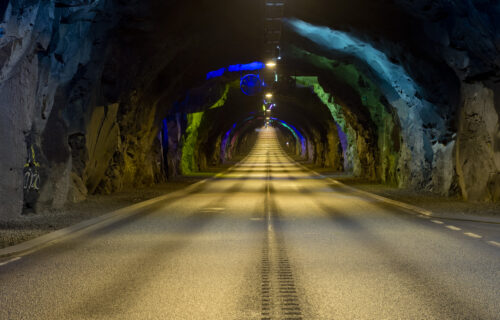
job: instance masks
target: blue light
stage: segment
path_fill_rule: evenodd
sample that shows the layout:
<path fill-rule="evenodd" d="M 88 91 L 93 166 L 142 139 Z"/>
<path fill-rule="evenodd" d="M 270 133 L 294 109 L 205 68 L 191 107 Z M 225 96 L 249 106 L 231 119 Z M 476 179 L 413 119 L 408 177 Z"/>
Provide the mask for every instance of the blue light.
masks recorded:
<path fill-rule="evenodd" d="M 265 64 L 261 62 L 254 62 L 246 64 L 241 64 L 231 65 L 228 67 L 228 71 L 231 72 L 250 71 L 260 70 L 265 68 Z"/>
<path fill-rule="evenodd" d="M 301 154 L 305 156 L 306 150 L 306 140 L 304 137 L 297 128 L 290 124 L 284 121 L 274 117 L 269 118 L 277 122 L 289 130 L 290 130 L 293 135 L 297 138 L 297 135 L 299 141 L 301 145 Z"/>
<path fill-rule="evenodd" d="M 213 71 L 207 73 L 206 78 L 207 80 L 210 79 L 222 76 L 226 71 L 231 72 L 253 71 L 258 70 L 264 69 L 266 67 L 264 63 L 260 62 L 251 62 L 253 63 L 243 64 L 239 64 L 231 65 L 227 68 L 221 68 L 217 70 Z"/>
<path fill-rule="evenodd" d="M 241 78 L 240 85 L 240 87 L 242 91 L 245 95 L 252 96 L 260 92 L 262 88 L 262 82 L 259 76 L 257 75 L 251 74 L 247 74 Z"/>
<path fill-rule="evenodd" d="M 286 22 L 292 27 L 294 31 L 316 43 L 329 49 L 351 55 L 366 63 L 378 76 L 393 87 L 395 93 L 403 100 L 410 105 L 420 105 L 421 103 L 415 96 L 419 87 L 409 76 L 402 66 L 395 64 L 390 61 L 385 53 L 375 48 L 369 43 L 361 40 L 345 32 L 331 29 L 327 27 L 313 25 L 297 19 L 287 19 Z"/>
<path fill-rule="evenodd" d="M 223 68 L 207 73 L 206 79 L 208 80 L 209 79 L 219 77 L 223 75 L 225 73 L 226 69 L 227 68 Z"/>

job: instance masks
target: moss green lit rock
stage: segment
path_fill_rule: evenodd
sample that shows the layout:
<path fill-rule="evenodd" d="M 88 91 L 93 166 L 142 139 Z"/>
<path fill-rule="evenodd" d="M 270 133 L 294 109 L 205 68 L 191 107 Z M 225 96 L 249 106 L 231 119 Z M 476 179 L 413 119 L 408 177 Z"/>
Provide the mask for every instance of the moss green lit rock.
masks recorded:
<path fill-rule="evenodd" d="M 320 84 L 319 85 L 318 77 L 314 76 L 297 76 L 295 78 L 296 82 L 305 86 L 312 87 L 315 93 L 323 103 L 327 106 L 331 113 L 334 119 L 341 127 L 344 132 L 346 128 L 346 123 L 342 111 L 342 107 L 334 102 L 334 99 L 330 93 L 326 92 Z"/>
<path fill-rule="evenodd" d="M 196 155 L 195 148 L 198 137 L 198 130 L 200 126 L 204 116 L 204 112 L 200 112 L 196 113 L 192 113 L 187 115 L 187 126 L 183 141 L 182 149 L 181 164 L 181 168 L 182 174 L 189 174 L 198 171 L 198 168 L 196 164 Z"/>
<path fill-rule="evenodd" d="M 393 119 L 393 115 L 389 113 L 384 105 L 381 101 L 382 96 L 376 85 L 367 77 L 362 74 L 355 65 L 344 63 L 308 52 L 308 51 L 298 48 L 293 48 L 293 55 L 296 57 L 306 61 L 315 67 L 327 70 L 332 73 L 335 78 L 340 79 L 356 91 L 360 98 L 362 105 L 366 107 L 372 120 L 376 126 L 378 139 L 377 144 L 380 151 L 379 156 L 379 175 L 384 182 L 397 183 L 397 177 L 396 169 L 400 153 L 396 150 L 393 139 L 400 137 L 394 137 L 393 132 L 396 126 Z M 356 147 L 351 144 L 356 143 L 355 139 L 349 129 L 342 112 L 342 106 L 336 104 L 332 95 L 324 90 L 320 85 L 317 77 L 296 77 L 297 82 L 303 85 L 312 87 L 316 94 L 329 109 L 335 121 L 339 124 L 341 128 L 347 135 L 348 142 L 350 146 L 350 153 L 355 152 Z"/>
<path fill-rule="evenodd" d="M 204 118 L 204 111 L 200 112 L 187 114 L 187 127 L 183 137 L 181 161 L 181 172 L 186 176 L 199 171 L 197 163 L 197 145 L 200 127 Z M 239 87 L 239 81 L 233 81 L 226 83 L 224 91 L 219 99 L 211 106 L 207 109 L 213 109 L 221 107 L 226 103 L 230 89 Z"/>
<path fill-rule="evenodd" d="M 221 107 L 225 104 L 227 100 L 230 87 L 230 85 L 229 83 L 225 85 L 225 88 L 223 93 L 220 99 L 213 104 L 209 109 L 214 109 L 220 107 Z"/>

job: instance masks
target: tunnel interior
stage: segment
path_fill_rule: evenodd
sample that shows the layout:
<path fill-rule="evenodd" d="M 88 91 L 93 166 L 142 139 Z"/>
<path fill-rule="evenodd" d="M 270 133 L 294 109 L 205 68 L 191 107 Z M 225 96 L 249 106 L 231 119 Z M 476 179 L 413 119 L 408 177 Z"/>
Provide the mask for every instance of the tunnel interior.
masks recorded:
<path fill-rule="evenodd" d="M 0 6 L 0 147 L 2 219 L 63 206 L 69 202 L 78 202 L 93 194 L 104 194 L 156 184 L 239 160 L 250 151 L 262 126 L 275 126 L 281 145 L 294 159 L 371 181 L 475 201 L 500 201 L 500 4 L 495 1 L 441 0 L 348 1 L 321 1 L 277 0 L 249 1 L 72 0 L 40 1 L 9 0 Z"/>

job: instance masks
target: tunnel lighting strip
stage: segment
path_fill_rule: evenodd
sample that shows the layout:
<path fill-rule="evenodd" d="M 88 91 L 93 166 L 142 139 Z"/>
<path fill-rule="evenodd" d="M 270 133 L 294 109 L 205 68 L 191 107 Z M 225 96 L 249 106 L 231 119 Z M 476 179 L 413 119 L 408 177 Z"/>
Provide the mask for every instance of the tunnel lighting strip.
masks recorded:
<path fill-rule="evenodd" d="M 213 71 L 207 73 L 206 78 L 207 80 L 218 77 L 222 76 L 225 72 L 232 72 L 253 71 L 260 70 L 265 68 L 267 66 L 262 62 L 251 62 L 253 63 L 231 65 L 228 67 L 221 68 L 217 70 Z"/>
<path fill-rule="evenodd" d="M 229 130 L 225 133 L 224 137 L 221 142 L 220 153 L 221 151 L 221 158 L 224 158 L 224 155 L 226 155 L 228 147 L 228 143 L 229 141 L 229 146 L 231 149 L 233 142 L 234 144 L 234 136 L 231 140 L 230 138 L 233 133 L 236 130 L 238 123 L 242 123 L 244 127 L 247 123 L 255 118 L 256 117 L 252 115 L 238 122 L 235 122 Z M 235 137 L 239 134 L 239 130 L 234 133 Z"/>
<path fill-rule="evenodd" d="M 274 117 L 271 117 L 272 120 L 277 122 L 289 130 L 294 135 L 295 139 L 300 142 L 301 146 L 301 154 L 304 155 L 306 151 L 306 140 L 299 130 L 292 125 L 285 122 L 284 121 Z"/>
<path fill-rule="evenodd" d="M 329 49 L 351 55 L 366 63 L 379 77 L 391 85 L 395 92 L 400 98 L 411 106 L 415 106 L 422 107 L 424 102 L 418 99 L 415 95 L 420 88 L 411 78 L 407 73 L 402 66 L 391 62 L 385 53 L 375 48 L 369 43 L 361 40 L 345 32 L 331 29 L 327 27 L 314 25 L 298 19 L 285 19 L 284 22 L 291 26 L 294 31 L 316 43 Z"/>

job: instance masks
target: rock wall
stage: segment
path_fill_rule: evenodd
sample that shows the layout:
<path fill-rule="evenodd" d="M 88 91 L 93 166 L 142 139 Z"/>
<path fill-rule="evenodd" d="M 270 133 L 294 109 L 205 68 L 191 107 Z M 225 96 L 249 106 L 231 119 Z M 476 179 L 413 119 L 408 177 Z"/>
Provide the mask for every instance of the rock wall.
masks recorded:
<path fill-rule="evenodd" d="M 82 201 L 89 193 L 110 193 L 121 189 L 148 185 L 164 180 L 166 175 L 176 175 L 179 171 L 176 149 L 180 143 L 181 123 L 170 123 L 179 133 L 171 135 L 168 160 L 164 162 L 163 147 L 158 138 L 161 121 L 176 105 L 186 91 L 204 81 L 203 72 L 222 62 L 219 48 L 200 58 L 199 50 L 210 47 L 214 38 L 235 32 L 248 32 L 244 27 L 228 30 L 225 18 L 212 25 L 208 21 L 219 14 L 221 8 L 199 4 L 204 10 L 194 11 L 189 3 L 153 0 L 120 2 L 105 0 L 92 0 L 24 1 L 10 0 L 0 5 L 0 109 L 5 116 L 1 119 L 0 144 L 5 151 L 0 157 L 0 169 L 6 173 L 0 180 L 1 208 L 0 219 L 16 218 L 22 211 L 42 211 L 48 208 L 60 207 L 67 201 Z M 243 46 L 232 46 L 233 50 L 227 50 L 228 54 L 237 56 L 248 49 L 254 45 L 250 42 Z M 232 1 L 217 6 L 240 6 L 241 2 Z M 191 21 L 196 21 L 205 28 L 193 28 Z"/>
<path fill-rule="evenodd" d="M 0 3 L 0 173 L 0 219 L 15 218 L 21 213 L 62 207 L 66 201 L 81 201 L 90 193 L 110 193 L 121 189 L 149 185 L 179 174 L 186 162 L 191 170 L 199 170 L 231 158 L 235 147 L 246 135 L 236 129 L 259 108 L 260 99 L 229 94 L 227 88 L 237 77 L 222 81 L 225 86 L 205 80 L 205 73 L 234 62 L 252 61 L 260 52 L 260 7 L 244 0 L 214 2 L 77 0 L 9 0 Z M 296 23 L 295 31 L 284 32 L 279 85 L 287 81 L 287 88 L 276 87 L 277 117 L 297 126 L 306 138 L 300 154 L 321 166 L 347 170 L 369 179 L 450 195 L 460 192 L 468 200 L 499 201 L 499 115 L 500 104 L 499 75 L 499 5 L 490 1 L 394 1 L 373 3 L 380 13 L 393 8 L 401 17 L 373 18 L 368 25 L 352 20 L 358 11 L 348 15 L 322 9 L 334 5 L 331 1 L 318 0 L 314 7 L 298 2 L 287 5 L 295 14 L 327 25 L 319 27 L 308 23 Z M 323 103 L 316 103 L 290 76 L 300 74 L 317 77 L 312 89 Z M 206 112 L 197 130 L 190 130 L 189 113 Z M 220 12 L 240 12 L 243 7 L 248 12 L 235 23 L 232 15 Z M 346 137 L 342 147 L 336 125 Z M 355 38 L 349 47 L 342 45 Z"/>
<path fill-rule="evenodd" d="M 0 180 L 0 192 L 3 203 L 0 214 L 0 219 L 17 218 L 21 212 L 40 212 L 50 208 L 60 208 L 68 201 L 81 201 L 90 193 L 110 193 L 121 189 L 153 184 L 164 179 L 161 146 L 157 138 L 161 117 L 178 97 L 176 92 L 191 85 L 182 78 L 194 69 L 185 68 L 179 75 L 178 67 L 190 59 L 189 54 L 175 61 L 176 54 L 183 51 L 188 43 L 195 43 L 186 37 L 181 40 L 170 38 L 165 28 L 148 28 L 165 22 L 151 15 L 152 7 L 166 5 L 153 1 L 124 4 L 106 0 L 96 1 L 12 1 L 7 2 L 0 13 L 0 109 L 4 115 L 1 120 L 0 143 L 4 152 L 0 159 L 0 169 L 6 173 Z M 170 56 L 162 53 L 151 38 L 144 38 L 145 34 L 169 39 L 158 41 L 164 46 L 176 43 L 176 50 L 169 50 Z M 148 42 L 144 45 L 130 46 L 134 42 Z M 165 77 L 171 80 L 166 88 L 163 84 Z M 138 18 L 142 15 L 149 16 L 152 20 Z M 149 59 L 141 60 L 146 55 Z"/>
<path fill-rule="evenodd" d="M 1 179 L 0 188 L 3 199 L 1 218 L 14 218 L 22 211 L 31 211 L 48 206 L 61 207 L 66 201 L 67 194 L 71 187 L 72 166 L 69 147 L 67 139 L 68 123 L 64 116 L 67 88 L 73 78 L 80 71 L 80 67 L 92 60 L 92 50 L 99 54 L 100 46 L 96 43 L 108 29 L 103 25 L 96 30 L 89 21 L 99 18 L 107 5 L 106 1 L 76 4 L 65 6 L 65 1 L 56 2 L 48 1 L 9 1 L 1 14 L 0 59 L 0 108 L 6 117 L 2 117 L 0 144 L 4 150 L 9 150 L 0 161 L 1 170 L 6 172 L 5 178 Z"/>
<path fill-rule="evenodd" d="M 462 96 L 463 100 L 459 118 L 459 125 L 456 150 L 456 166 L 463 197 L 467 200 L 491 200 L 498 201 L 500 193 L 500 129 L 499 114 L 495 107 L 495 97 L 500 91 L 494 91 L 479 83 L 462 85 Z"/>

